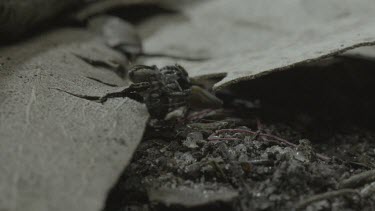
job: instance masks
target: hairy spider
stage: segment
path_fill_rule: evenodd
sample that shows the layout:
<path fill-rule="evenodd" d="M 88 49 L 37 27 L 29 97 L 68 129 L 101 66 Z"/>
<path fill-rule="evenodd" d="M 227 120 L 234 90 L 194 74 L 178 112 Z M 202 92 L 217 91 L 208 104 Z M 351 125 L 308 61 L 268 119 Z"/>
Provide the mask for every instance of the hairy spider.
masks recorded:
<path fill-rule="evenodd" d="M 160 69 L 154 66 L 137 65 L 130 70 L 129 75 L 130 80 L 134 83 L 128 88 L 130 89 L 143 97 L 143 100 L 149 110 L 151 117 L 158 119 L 164 119 L 167 114 L 181 107 L 187 106 L 188 101 L 191 94 L 192 86 L 186 70 L 179 65 L 167 66 Z"/>

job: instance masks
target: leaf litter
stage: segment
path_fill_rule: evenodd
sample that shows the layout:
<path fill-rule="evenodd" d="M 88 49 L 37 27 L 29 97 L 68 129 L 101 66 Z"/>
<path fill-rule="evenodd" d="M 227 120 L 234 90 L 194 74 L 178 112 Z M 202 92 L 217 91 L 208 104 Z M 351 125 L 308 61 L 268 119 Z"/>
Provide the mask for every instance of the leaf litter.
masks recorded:
<path fill-rule="evenodd" d="M 165 58 L 146 58 L 143 62 L 161 66 L 175 62 L 182 65 L 193 79 L 193 83 L 206 87 L 203 81 L 212 80 L 213 88 L 224 102 L 224 108 L 193 109 L 180 120 L 183 124 L 175 124 L 165 131 L 149 127 L 132 161 L 110 194 L 107 203 L 106 210 L 191 210 L 290 210 L 294 209 L 323 210 L 371 210 L 374 205 L 374 199 L 370 194 L 373 190 L 371 171 L 374 167 L 374 132 L 369 123 L 374 115 L 368 115 L 374 102 L 369 98 L 374 76 L 369 71 L 372 67 L 367 60 L 337 59 L 332 57 L 350 49 L 371 44 L 375 41 L 370 19 L 363 18 L 364 10 L 348 9 L 354 6 L 350 2 L 340 3 L 333 1 L 331 6 L 342 5 L 337 13 L 348 13 L 343 18 L 325 13 L 319 18 L 306 16 L 302 13 L 289 12 L 303 11 L 314 5 L 307 5 L 306 1 L 298 1 L 284 7 L 277 3 L 270 4 L 272 8 L 281 8 L 280 13 L 291 14 L 292 18 L 277 15 L 273 9 L 266 10 L 259 1 L 219 1 L 196 4 L 183 11 L 188 17 L 187 21 L 168 22 L 152 36 L 145 37 L 145 50 L 206 57 L 212 59 L 192 62 Z M 252 31 L 237 22 L 251 20 L 258 15 L 271 19 L 272 27 Z M 280 30 L 278 19 L 292 24 L 284 30 L 298 29 L 294 36 L 275 33 L 274 28 Z M 349 188 L 340 185 L 353 178 L 362 185 Z M 238 9 L 240 5 L 246 7 L 246 13 L 228 11 Z M 204 196 L 205 191 L 216 193 L 216 197 Z M 220 193 L 220 189 L 226 189 L 230 197 Z M 364 0 L 358 7 L 369 6 Z M 163 16 L 149 21 L 163 21 Z M 257 39 L 262 36 L 266 37 L 264 43 Z M 192 195 L 202 199 L 198 204 Z M 361 22 L 365 28 L 353 26 Z M 149 26 L 146 20 L 140 28 Z M 222 31 L 224 26 L 234 30 Z M 362 174 L 371 175 L 361 180 Z M 244 41 L 251 44 L 243 46 Z"/>
<path fill-rule="evenodd" d="M 225 100 L 223 109 L 191 109 L 189 113 L 180 120 L 184 124 L 173 124 L 172 127 L 158 128 L 149 127 L 130 164 L 109 196 L 106 210 L 259 210 L 328 210 L 371 210 L 374 204 L 373 191 L 374 174 L 372 170 L 375 166 L 374 141 L 375 134 L 372 125 L 343 124 L 336 116 L 316 116 L 308 110 L 301 110 L 298 115 L 275 104 L 257 106 L 243 95 L 242 104 L 238 104 L 238 92 L 234 89 L 218 94 Z M 355 88 L 350 82 L 353 78 L 346 80 L 348 88 Z M 269 86 L 272 82 L 262 82 L 260 88 Z M 325 87 L 328 93 L 337 97 L 339 93 L 330 92 L 329 88 Z M 335 122 L 334 128 L 327 130 L 326 126 Z M 358 149 L 354 152 L 348 150 L 354 146 Z M 292 75 L 302 70 L 294 70 Z M 346 119 L 355 123 L 356 119 Z M 351 99 L 358 101 L 361 97 Z M 332 78 L 329 84 L 335 82 Z M 361 72 L 360 68 L 353 69 Z M 367 85 L 374 83 L 370 80 Z M 288 119 L 283 117 L 289 115 Z"/>
<path fill-rule="evenodd" d="M 315 127 L 316 131 L 325 131 L 324 126 L 332 124 L 337 116 L 333 115 L 324 120 L 311 114 L 308 108 L 303 114 L 289 111 L 267 102 L 261 93 L 253 96 L 243 92 L 243 88 L 257 83 L 270 75 L 277 75 L 278 70 L 305 69 L 301 65 L 309 63 L 313 66 L 327 58 L 359 46 L 372 45 L 375 41 L 372 21 L 367 18 L 367 14 L 373 7 L 372 3 L 364 0 L 358 3 L 331 1 L 327 8 L 335 8 L 335 13 L 327 12 L 332 10 L 321 10 L 322 2 L 313 3 L 297 0 L 290 4 L 272 3 L 265 7 L 260 1 L 223 1 L 195 3 L 187 10 L 181 5 L 189 22 L 181 24 L 177 18 L 178 29 L 173 21 L 169 22 L 152 36 L 145 38 L 145 45 L 137 39 L 135 43 L 139 55 L 144 54 L 143 49 L 147 52 L 164 52 L 142 58 L 146 64 L 157 64 L 161 67 L 176 60 L 186 68 L 197 88 L 198 104 L 202 103 L 202 97 L 211 102 L 204 110 L 184 105 L 185 109 L 170 107 L 171 97 L 167 97 L 168 114 L 154 116 L 156 120 L 162 119 L 164 124 L 150 124 L 132 161 L 108 197 L 106 210 L 128 209 L 141 210 L 192 209 L 272 210 L 276 209 L 343 210 L 371 209 L 374 205 L 374 179 L 373 175 L 374 161 L 373 131 L 363 127 L 352 126 L 329 133 L 322 143 L 317 143 L 315 137 L 308 128 Z M 117 79 L 109 80 L 105 77 L 94 77 L 90 75 L 84 77 L 100 84 L 102 88 L 86 89 L 72 86 L 52 87 L 68 94 L 75 99 L 98 100 L 96 96 L 114 95 L 115 99 L 99 106 L 112 106 L 111 102 L 128 96 L 116 90 L 129 90 L 128 83 Z M 116 70 L 112 62 L 79 55 L 77 59 L 93 67 Z M 218 79 L 223 79 L 213 87 L 224 101 L 224 107 L 218 110 L 222 102 L 208 92 L 202 79 Z M 119 43 L 118 37 L 103 37 L 107 45 L 100 48 L 114 47 L 112 41 Z M 141 96 L 151 112 L 148 94 Z M 286 94 L 286 101 L 299 105 L 297 101 Z M 138 28 L 142 31 L 149 26 L 146 20 Z M 319 9 L 319 18 L 308 9 Z M 140 114 L 140 122 L 145 122 L 147 115 Z M 230 26 L 230 35 L 221 29 Z M 117 46 L 117 50 L 125 54 L 130 54 Z M 271 25 L 264 25 L 264 16 Z M 126 154 L 129 159 L 133 150 Z M 141 90 L 137 89 L 132 92 L 136 94 Z M 30 204 L 38 204 L 38 195 L 37 200 Z M 230 12 L 240 8 L 240 12 Z M 282 118 L 290 114 L 287 120 Z M 129 136 L 128 130 L 123 136 Z M 56 206 L 52 200 L 51 206 Z M 151 23 L 156 19 L 150 18 Z"/>

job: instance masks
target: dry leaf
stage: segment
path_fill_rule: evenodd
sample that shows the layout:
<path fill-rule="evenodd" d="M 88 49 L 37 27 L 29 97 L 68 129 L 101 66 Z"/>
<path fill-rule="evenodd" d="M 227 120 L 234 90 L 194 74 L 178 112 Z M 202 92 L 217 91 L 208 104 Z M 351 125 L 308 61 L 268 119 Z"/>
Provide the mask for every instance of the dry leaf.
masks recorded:
<path fill-rule="evenodd" d="M 206 77 L 221 76 L 225 78 L 213 87 L 219 89 L 242 80 L 248 80 L 275 70 L 282 70 L 299 64 L 311 62 L 327 57 L 339 54 L 345 51 L 356 47 L 375 44 L 375 23 L 371 17 L 375 7 L 375 2 L 370 0 L 350 1 L 334 0 L 330 1 L 320 0 L 314 1 L 304 0 L 280 1 L 248 0 L 218 0 L 216 1 L 201 1 L 190 7 L 186 7 L 183 11 L 185 18 L 161 17 L 155 18 L 143 24 L 140 28 L 149 27 L 151 22 L 163 24 L 152 36 L 147 36 L 144 43 L 145 51 L 153 51 L 190 56 L 195 55 L 212 58 L 211 60 L 204 62 L 197 62 L 177 61 L 183 64 L 193 77 Z M 175 60 L 157 59 L 149 59 L 146 63 L 163 65 L 176 62 Z"/>
<path fill-rule="evenodd" d="M 111 99 L 102 104 L 74 96 L 68 93 L 99 96 L 118 90 L 118 87 L 107 86 L 97 80 L 122 85 L 127 83 L 110 70 L 103 67 L 95 67 L 80 59 L 76 55 L 91 59 L 121 63 L 125 60 L 120 54 L 112 50 L 90 33 L 77 29 L 61 29 L 14 46 L 0 49 L 0 152 L 0 210 L 15 211 L 21 210 L 40 211 L 67 211 L 100 210 L 104 205 L 106 195 L 125 167 L 142 137 L 148 116 L 145 106 L 127 98 Z"/>

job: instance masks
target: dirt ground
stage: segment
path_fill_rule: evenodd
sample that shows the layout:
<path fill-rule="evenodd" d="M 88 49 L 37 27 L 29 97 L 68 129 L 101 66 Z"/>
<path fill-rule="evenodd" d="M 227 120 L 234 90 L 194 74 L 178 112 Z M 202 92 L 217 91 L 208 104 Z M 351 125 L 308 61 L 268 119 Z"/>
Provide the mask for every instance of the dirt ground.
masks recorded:
<path fill-rule="evenodd" d="M 352 83 L 355 79 L 368 78 L 371 73 L 369 64 L 363 61 L 349 60 L 329 67 L 331 71 L 325 75 L 325 81 L 318 83 L 327 67 L 312 67 L 297 68 L 286 73 L 277 73 L 253 83 L 246 83 L 225 91 L 219 95 L 225 102 L 224 109 L 209 109 L 192 111 L 184 121 L 178 123 L 171 129 L 163 131 L 148 130 L 132 161 L 111 193 L 107 202 L 107 210 L 272 210 L 375 210 L 375 174 L 374 170 L 375 166 L 375 131 L 372 125 L 371 107 L 372 102 L 362 100 L 371 95 L 371 80 L 364 80 L 360 83 Z M 239 98 L 232 93 L 241 93 L 240 90 L 256 91 L 260 96 Z M 351 70 L 354 64 L 358 72 L 354 78 Z M 289 85 L 294 81 L 302 82 L 297 85 Z M 339 68 L 341 73 L 339 78 L 335 72 Z"/>

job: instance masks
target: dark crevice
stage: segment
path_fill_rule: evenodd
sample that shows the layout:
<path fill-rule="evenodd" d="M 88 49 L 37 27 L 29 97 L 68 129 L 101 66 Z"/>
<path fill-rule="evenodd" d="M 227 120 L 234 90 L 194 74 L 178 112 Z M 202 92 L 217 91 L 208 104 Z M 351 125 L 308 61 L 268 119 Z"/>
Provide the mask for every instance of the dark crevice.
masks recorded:
<path fill-rule="evenodd" d="M 165 8 L 155 3 L 156 4 L 138 5 L 123 7 L 118 7 L 108 11 L 107 14 L 114 15 L 119 17 L 131 23 L 135 24 L 139 24 L 144 21 L 158 15 L 163 14 L 176 14 L 177 12 L 176 10 Z"/>
<path fill-rule="evenodd" d="M 108 93 L 103 96 L 97 96 L 83 95 L 72 93 L 68 91 L 63 90 L 58 88 L 50 88 L 52 89 L 63 92 L 76 97 L 87 100 L 99 103 L 105 103 L 108 99 L 115 98 L 123 98 L 127 97 L 138 102 L 143 103 L 143 97 L 136 93 L 133 88 L 132 86 L 125 88 L 121 91 Z"/>
<path fill-rule="evenodd" d="M 105 85 L 112 87 L 118 87 L 118 85 L 105 82 L 99 79 L 93 78 L 94 77 L 89 77 L 87 76 L 86 78 L 90 79 Z"/>
<path fill-rule="evenodd" d="M 95 67 L 103 68 L 108 69 L 112 71 L 117 74 L 120 78 L 125 78 L 127 73 L 127 69 L 122 65 L 114 62 L 98 60 L 91 59 L 77 54 L 72 53 L 75 56 L 86 63 Z"/>
<path fill-rule="evenodd" d="M 96 102 L 100 102 L 101 97 L 97 96 L 84 95 L 76 94 L 70 92 L 57 88 L 50 88 L 61 92 L 64 92 L 65 93 L 73 96 L 76 97 L 87 100 Z"/>
<path fill-rule="evenodd" d="M 195 61 L 197 62 L 202 61 L 206 61 L 210 59 L 211 58 L 199 57 L 191 57 L 180 55 L 176 55 L 164 53 L 156 53 L 146 52 L 142 52 L 137 55 L 138 57 L 155 58 L 167 58 L 181 60 L 190 61 L 194 62 Z"/>
<path fill-rule="evenodd" d="M 373 91 L 375 87 L 375 74 L 373 70 L 375 66 L 373 62 L 359 59 L 344 59 L 325 66 L 313 65 L 295 67 L 286 71 L 277 72 L 264 76 L 260 78 L 236 84 L 230 87 L 230 91 L 240 98 L 252 101 L 256 100 L 260 102 L 261 106 L 260 112 L 261 118 L 270 122 L 278 122 L 288 124 L 295 128 L 304 127 L 306 132 L 305 137 L 311 137 L 312 142 L 326 139 L 323 135 L 328 136 L 341 128 L 349 128 L 356 126 L 372 130 L 375 129 L 373 123 L 375 119 L 375 114 L 373 111 L 375 104 L 375 99 L 373 95 Z M 228 103 L 228 98 L 224 100 Z"/>
<path fill-rule="evenodd" d="M 132 99 L 138 102 L 143 102 L 143 97 L 142 97 L 138 94 L 132 90 L 132 86 L 129 87 L 124 89 L 124 90 L 117 92 L 108 93 L 100 98 L 99 102 L 102 103 L 106 102 L 108 99 L 115 98 L 122 98 L 127 97 Z"/>
<path fill-rule="evenodd" d="M 194 57 L 182 55 L 172 54 L 168 53 L 154 52 L 144 52 L 141 46 L 137 44 L 138 45 L 132 44 L 125 44 L 125 43 L 118 46 L 115 46 L 114 49 L 125 55 L 130 61 L 134 61 L 137 58 L 143 57 L 148 58 L 166 58 L 178 60 L 183 60 L 187 61 L 196 62 L 206 61 L 210 59 L 211 58 L 205 57 Z M 134 50 L 136 46 L 137 50 L 135 52 Z"/>

